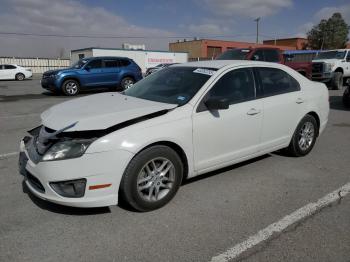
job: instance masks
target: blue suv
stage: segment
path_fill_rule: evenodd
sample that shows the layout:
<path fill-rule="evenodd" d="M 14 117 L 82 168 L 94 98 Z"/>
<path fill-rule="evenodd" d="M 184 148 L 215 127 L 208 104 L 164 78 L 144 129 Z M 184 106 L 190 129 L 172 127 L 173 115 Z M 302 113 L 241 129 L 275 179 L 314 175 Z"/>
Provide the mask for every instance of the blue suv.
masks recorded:
<path fill-rule="evenodd" d="M 86 90 L 96 88 L 106 87 L 124 90 L 132 86 L 136 82 L 142 79 L 142 73 L 140 67 L 131 59 L 123 57 L 91 57 L 82 59 L 77 62 L 70 68 L 65 69 L 48 71 L 43 74 L 41 82 L 42 87 L 53 92 L 62 92 L 66 95 L 71 96 L 77 95 L 80 90 Z"/>

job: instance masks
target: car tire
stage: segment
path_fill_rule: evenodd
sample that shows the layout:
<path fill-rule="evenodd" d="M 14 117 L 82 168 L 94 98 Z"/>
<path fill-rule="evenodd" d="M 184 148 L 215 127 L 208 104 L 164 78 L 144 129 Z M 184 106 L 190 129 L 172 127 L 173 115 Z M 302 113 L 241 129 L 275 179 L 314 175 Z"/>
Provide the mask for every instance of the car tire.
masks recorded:
<path fill-rule="evenodd" d="M 294 133 L 289 146 L 285 150 L 288 155 L 296 157 L 306 156 L 313 148 L 317 138 L 318 134 L 318 125 L 316 119 L 310 115 L 306 115 L 299 123 Z"/>
<path fill-rule="evenodd" d="M 64 81 L 61 88 L 63 93 L 67 96 L 73 96 L 77 95 L 80 91 L 80 87 L 78 82 L 77 81 L 72 79 L 67 79 L 69 80 Z"/>
<path fill-rule="evenodd" d="M 350 87 L 347 87 L 345 91 L 344 90 L 343 99 L 343 103 L 345 107 L 350 108 Z"/>
<path fill-rule="evenodd" d="M 25 79 L 25 75 L 22 73 L 18 73 L 15 75 L 15 79 L 18 81 L 23 81 Z"/>
<path fill-rule="evenodd" d="M 121 89 L 124 90 L 125 90 L 131 87 L 135 82 L 133 78 L 129 77 L 124 77 L 126 78 L 123 78 L 120 85 L 121 85 Z"/>
<path fill-rule="evenodd" d="M 331 86 L 332 86 L 334 90 L 341 90 L 343 86 L 343 73 L 341 72 L 335 72 L 333 78 L 331 82 Z"/>
<path fill-rule="evenodd" d="M 138 211 L 143 212 L 154 210 L 163 206 L 169 202 L 175 195 L 181 185 L 183 174 L 183 164 L 178 154 L 172 149 L 166 146 L 160 145 L 156 145 L 146 149 L 137 154 L 130 162 L 125 170 L 121 181 L 119 194 L 122 201 Z"/>

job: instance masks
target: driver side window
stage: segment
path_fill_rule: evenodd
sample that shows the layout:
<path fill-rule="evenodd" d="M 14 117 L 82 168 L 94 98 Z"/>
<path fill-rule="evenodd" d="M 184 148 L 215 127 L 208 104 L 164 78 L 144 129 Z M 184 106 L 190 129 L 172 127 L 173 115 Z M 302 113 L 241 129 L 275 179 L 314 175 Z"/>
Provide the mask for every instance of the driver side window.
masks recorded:
<path fill-rule="evenodd" d="M 207 94 L 205 100 L 209 98 L 213 98 L 226 99 L 228 100 L 229 104 L 235 104 L 255 99 L 256 95 L 254 78 L 253 73 L 251 68 L 243 68 L 234 70 L 227 73 L 218 80 L 212 88 Z"/>
<path fill-rule="evenodd" d="M 96 60 L 91 60 L 93 61 L 89 62 L 87 66 L 91 69 L 98 69 L 102 67 L 102 60 L 100 59 L 94 59 Z"/>

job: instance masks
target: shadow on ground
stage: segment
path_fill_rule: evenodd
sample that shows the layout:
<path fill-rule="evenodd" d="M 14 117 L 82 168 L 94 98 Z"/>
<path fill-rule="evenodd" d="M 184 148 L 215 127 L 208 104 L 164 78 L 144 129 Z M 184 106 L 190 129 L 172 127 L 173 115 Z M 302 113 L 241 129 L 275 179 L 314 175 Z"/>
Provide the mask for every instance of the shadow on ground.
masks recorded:
<path fill-rule="evenodd" d="M 350 111 L 350 108 L 346 108 L 343 103 L 342 98 L 342 96 L 330 96 L 329 98 L 330 104 L 330 108 L 334 110 Z"/>
<path fill-rule="evenodd" d="M 68 215 L 80 216 L 93 215 L 109 213 L 111 213 L 111 211 L 109 207 L 92 208 L 80 208 L 64 206 L 45 201 L 37 197 L 31 193 L 24 181 L 22 183 L 22 188 L 23 192 L 27 194 L 34 204 L 38 206 L 39 208 L 47 210 L 51 212 Z"/>

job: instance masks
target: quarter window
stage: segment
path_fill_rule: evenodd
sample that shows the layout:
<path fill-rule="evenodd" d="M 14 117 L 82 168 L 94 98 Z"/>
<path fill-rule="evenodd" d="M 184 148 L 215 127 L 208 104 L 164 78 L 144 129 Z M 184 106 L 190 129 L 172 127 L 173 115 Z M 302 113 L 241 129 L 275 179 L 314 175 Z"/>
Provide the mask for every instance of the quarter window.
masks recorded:
<path fill-rule="evenodd" d="M 130 61 L 125 59 L 123 59 L 119 60 L 120 67 L 121 66 L 126 66 L 130 65 Z"/>
<path fill-rule="evenodd" d="M 265 49 L 264 52 L 265 61 L 270 62 L 279 62 L 279 54 L 277 50 L 273 50 Z"/>
<path fill-rule="evenodd" d="M 244 69 L 239 69 L 231 71 L 227 73 L 219 79 L 209 92 L 207 97 L 213 97 L 224 98 L 228 99 L 230 104 L 233 104 L 255 99 L 255 87 L 253 74 L 251 69 L 247 68 L 242 68 Z"/>
<path fill-rule="evenodd" d="M 294 78 L 284 71 L 276 68 L 257 68 L 258 74 L 261 80 L 263 91 L 264 96 L 270 96 L 291 92 L 298 91 L 300 90 L 300 86 L 298 81 L 294 79 Z"/>

